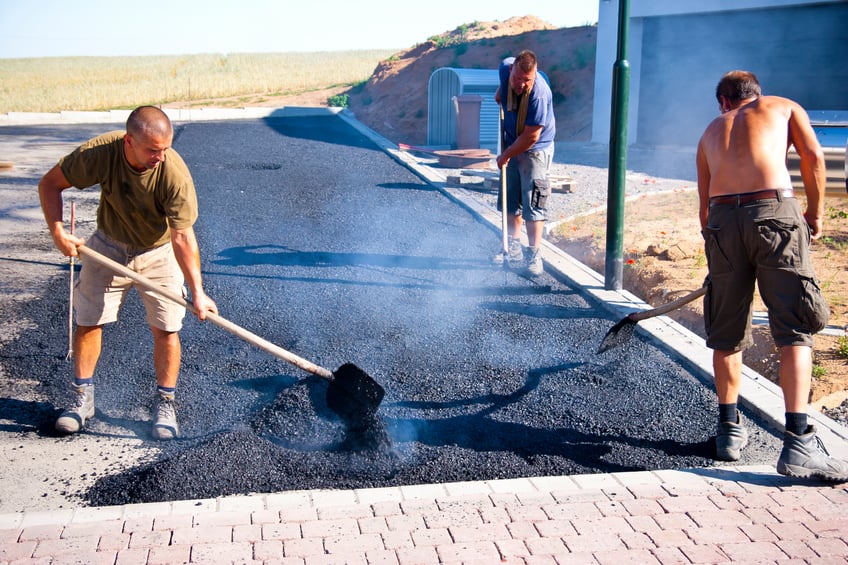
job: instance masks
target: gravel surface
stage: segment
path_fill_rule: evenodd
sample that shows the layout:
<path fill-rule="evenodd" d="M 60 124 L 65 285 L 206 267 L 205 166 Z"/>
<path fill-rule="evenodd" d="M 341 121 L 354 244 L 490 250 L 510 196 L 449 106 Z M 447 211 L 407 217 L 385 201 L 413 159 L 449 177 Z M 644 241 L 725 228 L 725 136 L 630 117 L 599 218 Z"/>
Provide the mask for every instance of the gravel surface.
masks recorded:
<path fill-rule="evenodd" d="M 549 226 L 569 217 L 605 209 L 609 187 L 607 169 L 609 165 L 608 147 L 596 144 L 569 142 L 558 142 L 555 147 L 554 162 L 551 168 L 551 176 L 573 179 L 570 192 L 554 192 L 549 202 Z M 634 198 L 647 193 L 663 191 L 697 190 L 694 150 L 674 147 L 662 148 L 646 148 L 632 147 L 628 149 L 625 183 L 625 198 Z M 460 176 L 471 184 L 469 188 L 478 192 L 478 198 L 493 208 L 496 202 L 496 190 L 486 189 L 485 177 L 475 177 L 472 170 L 436 169 L 443 171 L 445 175 Z M 433 159 L 421 159 L 422 163 L 437 167 L 437 161 Z M 481 174 L 491 177 L 497 172 L 494 168 Z"/>
<path fill-rule="evenodd" d="M 180 127 L 175 144 L 191 168 L 200 192 L 201 220 L 197 226 L 206 285 L 224 317 L 332 371 L 347 362 L 355 363 L 384 387 L 386 394 L 370 435 L 379 440 L 364 446 L 326 404 L 327 381 L 302 371 L 209 324 L 187 319 L 182 335 L 184 350 L 177 409 L 184 437 L 168 444 L 151 441 L 149 411 L 155 386 L 141 302 L 132 294 L 118 323 L 108 329 L 97 373 L 97 414 L 82 435 L 56 438 L 51 427 L 67 397 L 67 263 L 52 250 L 32 198 L 37 175 L 0 176 L 0 189 L 23 204 L 5 209 L 4 219 L 24 214 L 4 261 L 0 366 L 2 370 L 0 452 L 4 477 L 16 474 L 24 485 L 0 491 L 0 511 L 177 500 L 296 489 L 369 487 L 500 478 L 712 466 L 715 395 L 664 353 L 638 337 L 614 354 L 594 355 L 598 343 L 615 320 L 567 284 L 552 277 L 528 278 L 489 264 L 489 256 L 500 246 L 497 234 L 388 156 L 338 117 L 188 124 Z M 553 198 L 558 214 L 580 214 L 602 202 L 606 194 L 605 151 L 595 146 L 564 144 L 557 148 L 557 166 L 576 179 L 577 191 Z M 779 450 L 779 436 L 750 413 L 744 413 L 752 438 L 740 464 L 774 464 Z M 690 184 L 687 166 L 664 161 L 660 170 L 634 164 L 633 191 Z M 78 192 L 81 233 L 92 228 L 94 198 Z M 37 137 L 68 135 L 68 129 L 42 126 L 27 129 Z M 18 142 L 24 131 L 0 130 L 0 143 Z M 43 150 L 47 168 L 65 151 Z"/>

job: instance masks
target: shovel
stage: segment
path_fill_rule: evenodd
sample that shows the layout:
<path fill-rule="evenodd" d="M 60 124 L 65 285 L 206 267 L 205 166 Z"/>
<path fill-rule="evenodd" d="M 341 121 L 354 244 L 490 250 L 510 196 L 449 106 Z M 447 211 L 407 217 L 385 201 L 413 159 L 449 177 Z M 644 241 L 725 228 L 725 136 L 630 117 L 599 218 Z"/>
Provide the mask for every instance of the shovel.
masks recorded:
<path fill-rule="evenodd" d="M 384 388 L 366 373 L 354 364 L 346 363 L 334 372 L 330 371 L 292 353 L 266 340 L 214 313 L 206 312 L 206 319 L 246 341 L 264 350 L 274 356 L 290 363 L 305 371 L 330 381 L 326 396 L 328 407 L 348 425 L 355 428 L 366 426 L 373 419 L 384 396 Z M 144 288 L 185 307 L 196 314 L 197 310 L 192 303 L 182 297 L 164 288 L 136 272 L 85 246 L 80 246 L 77 250 L 81 256 L 132 280 Z"/>
<path fill-rule="evenodd" d="M 509 250 L 508 235 L 507 202 L 507 189 L 506 166 L 500 167 L 500 191 L 501 213 L 502 241 L 504 264 L 507 267 L 507 259 Z M 505 149 L 505 138 L 503 126 L 504 115 L 502 105 L 500 109 L 499 128 L 500 141 L 501 147 L 499 148 L 501 152 Z"/>
<path fill-rule="evenodd" d="M 508 237 L 507 204 L 507 190 L 506 165 L 500 168 L 500 196 L 502 208 L 501 215 L 502 241 L 505 265 L 509 250 Z M 504 144 L 503 123 L 503 109 L 501 108 L 500 113 L 501 139 L 502 145 Z M 503 151 L 503 146 L 501 150 Z"/>
<path fill-rule="evenodd" d="M 652 309 L 634 312 L 629 314 L 613 326 L 607 333 L 599 346 L 597 354 L 599 354 L 619 346 L 628 341 L 629 341 L 635 331 L 636 324 L 640 321 L 665 314 L 701 297 L 707 292 L 707 286 L 704 286 L 699 289 L 661 306 Z"/>

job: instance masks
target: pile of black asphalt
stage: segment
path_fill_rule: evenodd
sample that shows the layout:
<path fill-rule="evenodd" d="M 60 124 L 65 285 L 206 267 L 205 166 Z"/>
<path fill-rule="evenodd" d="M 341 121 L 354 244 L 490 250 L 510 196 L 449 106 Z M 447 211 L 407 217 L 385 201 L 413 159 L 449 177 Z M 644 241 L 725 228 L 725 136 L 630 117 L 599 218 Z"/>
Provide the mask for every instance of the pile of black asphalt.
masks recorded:
<path fill-rule="evenodd" d="M 598 356 L 596 347 L 616 319 L 566 280 L 547 274 L 535 278 L 492 264 L 490 257 L 500 246 L 499 234 L 381 150 L 371 140 L 338 116 L 191 123 L 180 125 L 175 145 L 190 167 L 198 188 L 201 216 L 197 226 L 205 285 L 225 318 L 331 371 L 352 362 L 385 387 L 385 395 L 369 434 L 381 441 L 359 441 L 326 404 L 327 381 L 279 360 L 215 326 L 187 317 L 182 333 L 183 357 L 177 399 L 182 438 L 159 444 L 156 457 L 128 470 L 103 476 L 81 497 L 93 506 L 191 499 L 303 489 L 346 489 L 507 478 L 687 468 L 713 466 L 716 395 L 671 354 L 637 334 L 628 344 Z M 97 375 L 97 414 L 84 433 L 125 434 L 149 440 L 149 410 L 155 386 L 149 333 L 139 298 L 131 294 L 118 323 L 107 328 Z M 37 372 L 50 402 L 31 415 L 47 435 L 67 396 L 67 364 L 56 352 L 65 339 L 64 320 L 47 314 L 65 309 L 67 278 L 57 278 L 19 314 L 41 322 L 22 333 L 15 348 L 28 354 L 4 359 L 20 373 Z M 752 441 L 740 464 L 774 464 L 779 450 L 778 434 L 746 411 Z"/>

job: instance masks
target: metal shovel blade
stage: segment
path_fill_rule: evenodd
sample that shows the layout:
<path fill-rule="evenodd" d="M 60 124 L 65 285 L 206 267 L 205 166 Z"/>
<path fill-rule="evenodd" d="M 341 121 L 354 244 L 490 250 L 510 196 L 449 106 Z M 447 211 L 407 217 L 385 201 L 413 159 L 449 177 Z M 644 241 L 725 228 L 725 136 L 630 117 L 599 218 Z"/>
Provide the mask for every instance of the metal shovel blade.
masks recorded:
<path fill-rule="evenodd" d="M 631 339 L 635 331 L 637 322 L 633 320 L 629 317 L 625 317 L 610 328 L 599 345 L 597 352 L 599 354 L 619 346 L 625 343 Z"/>
<path fill-rule="evenodd" d="M 614 348 L 630 340 L 635 332 L 636 324 L 640 321 L 665 314 L 699 298 L 705 295 L 709 287 L 706 284 L 700 288 L 672 301 L 658 307 L 648 310 L 632 312 L 613 326 L 606 334 L 601 343 L 597 352 L 598 354 Z"/>
<path fill-rule="evenodd" d="M 334 372 L 327 391 L 326 399 L 329 408 L 335 413 L 347 424 L 355 427 L 363 425 L 374 418 L 385 394 L 384 388 L 364 371 L 352 363 L 346 363 Z"/>

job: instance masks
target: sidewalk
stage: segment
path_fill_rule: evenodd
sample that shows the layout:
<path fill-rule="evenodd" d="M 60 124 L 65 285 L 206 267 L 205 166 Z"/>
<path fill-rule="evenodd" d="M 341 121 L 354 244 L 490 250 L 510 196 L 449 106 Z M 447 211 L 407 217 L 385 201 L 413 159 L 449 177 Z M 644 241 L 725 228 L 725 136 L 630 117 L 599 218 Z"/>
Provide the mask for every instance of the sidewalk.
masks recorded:
<path fill-rule="evenodd" d="M 792 481 L 776 474 L 773 465 L 530 478 L 338 491 L 301 491 L 148 504 L 0 514 L 0 563 L 270 563 L 293 564 L 390 563 L 394 564 L 487 563 L 848 563 L 848 486 Z M 597 275 L 550 246 L 543 251 L 547 268 L 555 270 L 620 316 L 645 305 L 627 292 L 606 291 Z M 711 370 L 702 340 L 665 318 L 641 322 L 639 329 L 666 345 L 692 373 L 707 382 Z M 395 158 L 486 222 L 498 227 L 498 216 L 460 189 L 446 190 L 439 173 L 412 161 L 352 119 L 346 118 Z M 752 372 L 745 373 L 746 403 L 781 428 L 783 415 L 779 389 Z M 848 430 L 813 411 L 810 416 L 832 454 L 848 458 Z"/>
<path fill-rule="evenodd" d="M 841 563 L 848 561 L 848 491 L 842 486 L 805 485 L 790 482 L 766 466 L 550 477 L 347 491 L 307 491 L 167 503 L 91 508 L 0 516 L 0 563 L 114 563 L 118 564 L 197 563 L 365 564 L 530 563 Z"/>

